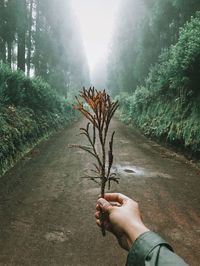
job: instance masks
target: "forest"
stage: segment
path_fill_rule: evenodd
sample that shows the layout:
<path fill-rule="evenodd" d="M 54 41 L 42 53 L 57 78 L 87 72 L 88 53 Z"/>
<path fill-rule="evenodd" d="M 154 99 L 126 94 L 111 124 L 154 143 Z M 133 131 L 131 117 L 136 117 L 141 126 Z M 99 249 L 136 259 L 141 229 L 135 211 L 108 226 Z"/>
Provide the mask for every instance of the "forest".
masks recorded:
<path fill-rule="evenodd" d="M 200 0 L 0 0 L 0 265 L 15 266 L 82 266 L 161 265 L 182 265 L 198 266 L 200 259 L 200 160 Z"/>
<path fill-rule="evenodd" d="M 0 3 L 0 137 L 1 148 L 0 155 L 0 175 L 36 143 L 41 138 L 48 134 L 54 129 L 64 124 L 75 116 L 71 101 L 81 86 L 89 84 L 89 70 L 80 33 L 75 21 L 68 2 L 59 0 L 48 1 L 42 0 L 5 0 L 1 0 Z"/>
<path fill-rule="evenodd" d="M 143 130 L 145 134 L 154 137 L 158 140 L 172 144 L 180 149 L 185 150 L 190 154 L 198 156 L 200 151 L 200 111 L 199 107 L 200 61 L 200 2 L 196 0 L 189 1 L 185 0 L 169 0 L 163 1 L 155 0 L 141 1 L 137 0 L 131 1 L 125 0 L 122 4 L 112 44 L 112 48 L 108 61 L 108 87 L 114 96 L 118 95 L 121 105 L 121 116 L 124 121 L 136 125 Z"/>
<path fill-rule="evenodd" d="M 168 0 L 164 1 L 156 0 L 126 0 L 121 2 L 115 23 L 114 31 L 106 63 L 102 59 L 95 71 L 95 77 L 90 77 L 89 67 L 79 26 L 76 20 L 69 1 L 54 0 L 50 2 L 45 0 L 0 0 L 0 74 L 1 140 L 2 144 L 1 153 L 1 174 L 15 159 L 15 155 L 26 149 L 27 143 L 33 143 L 39 138 L 66 119 L 75 114 L 71 106 L 74 96 L 82 86 L 98 85 L 104 84 L 113 97 L 117 97 L 121 106 L 121 117 L 124 122 L 130 123 L 142 129 L 144 133 L 157 139 L 168 143 L 187 151 L 191 154 L 198 156 L 200 149 L 200 134 L 198 100 L 200 96 L 198 92 L 200 73 L 200 19 L 199 15 L 200 5 L 199 0 L 193 0 L 189 2 L 185 0 Z M 17 119 L 21 122 L 13 126 Z"/>

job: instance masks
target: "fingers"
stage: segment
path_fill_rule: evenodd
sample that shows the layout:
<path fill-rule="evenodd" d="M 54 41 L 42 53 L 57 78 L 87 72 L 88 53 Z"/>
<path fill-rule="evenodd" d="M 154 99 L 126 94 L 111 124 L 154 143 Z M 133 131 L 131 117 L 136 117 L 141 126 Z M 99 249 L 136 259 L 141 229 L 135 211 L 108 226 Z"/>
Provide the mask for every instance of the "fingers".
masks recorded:
<path fill-rule="evenodd" d="M 120 193 L 106 193 L 104 197 L 105 200 L 110 201 L 117 202 L 121 204 L 125 203 L 128 199 L 129 200 L 130 199 L 126 196 Z"/>
<path fill-rule="evenodd" d="M 102 198 L 100 198 L 100 200 L 99 198 L 97 202 L 99 207 L 103 212 L 104 212 L 109 214 L 111 211 L 113 207 L 112 206 L 108 201 Z"/>
<path fill-rule="evenodd" d="M 98 211 L 95 213 L 96 223 L 99 227 L 101 227 L 100 215 L 100 211 Z"/>
<path fill-rule="evenodd" d="M 95 213 L 95 217 L 96 219 L 100 219 L 100 212 L 99 211 Z"/>
<path fill-rule="evenodd" d="M 109 202 L 111 206 L 112 205 L 114 207 L 122 207 L 120 206 L 122 205 L 117 202 Z M 102 209 L 99 205 L 98 203 L 96 206 L 96 210 L 99 211 Z"/>
<path fill-rule="evenodd" d="M 106 193 L 104 197 L 105 198 L 100 198 L 98 199 L 96 209 L 97 211 L 102 210 L 105 212 L 110 213 L 112 209 L 113 206 L 117 206 L 119 207 L 125 203 L 129 200 L 131 200 L 128 197 L 120 193 Z"/>
<path fill-rule="evenodd" d="M 98 218 L 96 221 L 96 223 L 100 228 L 101 226 L 101 222 Z"/>

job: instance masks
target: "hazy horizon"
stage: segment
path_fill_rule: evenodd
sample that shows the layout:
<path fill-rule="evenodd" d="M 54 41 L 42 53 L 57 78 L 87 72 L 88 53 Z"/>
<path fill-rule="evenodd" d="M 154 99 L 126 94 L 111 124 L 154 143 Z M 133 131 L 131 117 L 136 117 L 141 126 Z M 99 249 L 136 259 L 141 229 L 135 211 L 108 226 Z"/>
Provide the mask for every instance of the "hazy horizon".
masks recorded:
<path fill-rule="evenodd" d="M 116 12 L 119 4 L 120 0 L 108 0 L 110 1 L 104 0 L 100 1 L 94 0 L 83 0 L 85 1 L 77 0 L 71 0 L 71 4 L 77 20 L 80 27 L 81 33 L 83 40 L 86 54 L 90 70 L 90 74 L 93 71 L 97 63 L 101 61 L 104 57 L 106 61 L 106 59 L 109 48 L 109 46 L 114 28 L 114 24 Z"/>

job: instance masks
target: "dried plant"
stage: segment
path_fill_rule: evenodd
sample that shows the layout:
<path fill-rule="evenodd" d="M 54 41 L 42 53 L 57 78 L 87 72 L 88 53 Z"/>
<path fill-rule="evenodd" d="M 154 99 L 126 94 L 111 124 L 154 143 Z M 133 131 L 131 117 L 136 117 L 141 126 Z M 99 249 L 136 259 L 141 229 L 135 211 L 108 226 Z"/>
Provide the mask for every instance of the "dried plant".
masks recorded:
<path fill-rule="evenodd" d="M 98 91 L 93 88 L 88 89 L 82 88 L 84 89 L 80 92 L 80 96 L 84 102 L 84 103 L 76 96 L 77 106 L 75 106 L 75 109 L 79 110 L 89 122 L 87 123 L 86 128 L 80 128 L 81 135 L 85 135 L 90 145 L 85 146 L 81 145 L 72 145 L 72 147 L 76 147 L 81 149 L 87 152 L 92 155 L 95 159 L 95 163 L 93 165 L 93 169 L 90 170 L 92 173 L 84 177 L 88 178 L 100 184 L 101 188 L 101 196 L 103 199 L 107 182 L 109 190 L 110 188 L 111 181 L 118 183 L 118 178 L 115 172 L 112 172 L 113 158 L 113 144 L 114 136 L 115 132 L 112 133 L 109 141 L 107 141 L 108 132 L 110 123 L 116 111 L 119 106 L 118 102 L 111 101 L 110 96 L 104 91 Z M 100 150 L 96 149 L 98 148 L 98 142 L 100 145 Z M 85 102 L 89 108 L 85 107 Z M 106 233 L 102 231 L 103 235 Z"/>

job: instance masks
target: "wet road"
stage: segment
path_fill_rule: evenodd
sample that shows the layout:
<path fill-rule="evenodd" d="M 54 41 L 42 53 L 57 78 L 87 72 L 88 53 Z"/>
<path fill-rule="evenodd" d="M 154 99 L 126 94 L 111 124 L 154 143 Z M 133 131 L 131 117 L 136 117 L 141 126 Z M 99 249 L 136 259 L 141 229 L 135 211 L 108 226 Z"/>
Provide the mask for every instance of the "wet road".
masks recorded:
<path fill-rule="evenodd" d="M 91 181 L 79 178 L 83 175 L 83 170 L 87 170 L 91 164 L 89 156 L 81 151 L 68 148 L 68 144 L 82 142 L 77 134 L 79 128 L 84 122 L 77 122 L 56 134 L 48 140 L 43 142 L 30 153 L 0 180 L 0 265 L 61 266 L 95 266 L 117 266 L 124 265 L 127 253 L 119 248 L 113 236 L 108 234 L 104 239 L 95 224 L 94 213 L 96 199 L 99 193 L 99 188 Z M 118 191 L 131 197 L 139 202 L 144 220 L 148 227 L 160 234 L 171 243 L 177 253 L 183 257 L 191 266 L 199 266 L 200 258 L 200 171 L 191 166 L 184 158 L 169 150 L 147 139 L 135 130 L 130 128 L 115 120 L 111 126 L 116 131 L 114 151 L 115 155 L 114 166 L 120 178 L 120 184 L 112 186 L 112 191 Z"/>

